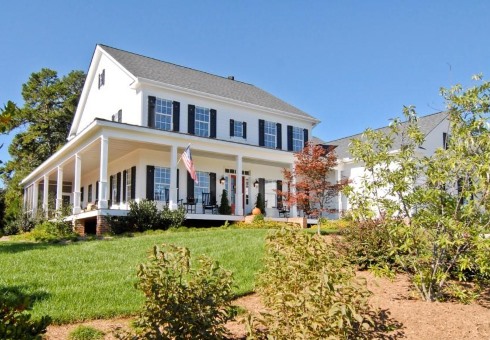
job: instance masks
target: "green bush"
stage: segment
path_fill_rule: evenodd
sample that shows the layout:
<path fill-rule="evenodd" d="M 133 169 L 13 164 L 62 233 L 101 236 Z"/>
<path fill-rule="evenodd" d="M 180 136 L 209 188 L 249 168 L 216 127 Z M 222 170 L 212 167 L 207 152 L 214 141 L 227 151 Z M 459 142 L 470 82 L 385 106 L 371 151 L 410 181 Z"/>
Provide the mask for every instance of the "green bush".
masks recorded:
<path fill-rule="evenodd" d="M 62 240 L 76 240 L 78 236 L 77 234 L 73 232 L 72 226 L 70 222 L 56 221 L 44 221 L 39 224 L 37 224 L 31 232 L 25 234 L 24 238 L 29 239 L 40 242 L 58 242 Z"/>
<path fill-rule="evenodd" d="M 162 211 L 161 214 L 161 224 L 163 227 L 163 229 L 173 228 L 177 228 L 181 226 L 184 222 L 186 218 L 186 213 L 184 207 L 180 206 L 175 210 L 170 210 L 169 207 L 165 206 Z"/>
<path fill-rule="evenodd" d="M 350 262 L 356 264 L 360 269 L 379 268 L 383 268 L 387 266 L 392 269 L 395 264 L 396 260 L 392 251 L 391 240 L 389 230 L 386 225 L 382 220 L 367 220 L 360 222 L 353 223 L 348 227 L 344 228 L 341 232 L 341 238 L 337 238 L 335 243 L 338 247 L 342 254 L 344 254 Z"/>
<path fill-rule="evenodd" d="M 195 269 L 190 267 L 190 253 L 188 249 L 164 244 L 162 248 L 155 246 L 149 262 L 140 265 L 138 272 L 139 282 L 135 285 L 143 291 L 146 299 L 144 308 L 135 324 L 141 330 L 131 338 L 154 339 L 217 339 L 224 338 L 228 333 L 224 326 L 227 321 L 232 319 L 236 312 L 231 306 L 233 281 L 231 272 L 224 269 L 207 257 L 200 257 L 197 261 L 198 265 Z"/>
<path fill-rule="evenodd" d="M 267 239 L 264 267 L 258 279 L 258 289 L 270 313 L 263 313 L 259 321 L 265 328 L 267 339 L 325 339 L 329 338 L 344 339 L 361 337 L 370 327 L 371 321 L 368 315 L 370 312 L 367 299 L 369 294 L 365 286 L 356 281 L 353 268 L 320 236 L 312 236 L 303 232 L 284 229 L 270 233 Z"/>
<path fill-rule="evenodd" d="M 6 289 L 0 289 L 0 339 L 24 340 L 31 339 L 42 339 L 41 335 L 45 333 L 47 327 L 51 322 L 50 316 L 42 316 L 39 320 L 35 321 L 30 320 L 31 316 L 25 311 L 31 308 L 30 298 L 18 292 Z"/>
<path fill-rule="evenodd" d="M 229 203 L 228 197 L 227 190 L 223 189 L 221 197 L 221 200 L 219 208 L 219 213 L 223 215 L 231 215 L 232 212 L 231 207 Z"/>
<path fill-rule="evenodd" d="M 68 337 L 69 340 L 95 340 L 104 339 L 104 333 L 101 331 L 93 327 L 81 325 L 71 331 Z"/>
<path fill-rule="evenodd" d="M 139 201 L 141 202 L 130 201 L 130 209 L 127 216 L 130 227 L 134 231 L 144 231 L 152 229 L 160 229 L 161 221 L 161 217 L 159 212 L 154 201 L 146 200 Z"/>
<path fill-rule="evenodd" d="M 261 193 L 258 193 L 256 199 L 255 207 L 259 208 L 261 212 L 264 216 L 266 215 L 265 206 L 265 202 L 263 198 Z"/>

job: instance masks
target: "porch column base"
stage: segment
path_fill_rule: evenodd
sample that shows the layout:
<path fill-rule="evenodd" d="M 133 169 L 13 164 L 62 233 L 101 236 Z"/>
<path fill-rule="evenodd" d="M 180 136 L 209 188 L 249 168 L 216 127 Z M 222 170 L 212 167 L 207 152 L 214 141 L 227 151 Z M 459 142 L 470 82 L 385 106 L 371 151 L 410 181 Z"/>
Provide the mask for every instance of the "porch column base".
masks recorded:
<path fill-rule="evenodd" d="M 85 236 L 85 225 L 84 220 L 75 220 L 74 223 L 74 231 L 81 236 Z"/>
<path fill-rule="evenodd" d="M 110 228 L 109 224 L 108 217 L 100 215 L 98 215 L 97 218 L 96 231 L 96 235 L 98 236 L 102 236 L 102 235 L 110 232 Z"/>

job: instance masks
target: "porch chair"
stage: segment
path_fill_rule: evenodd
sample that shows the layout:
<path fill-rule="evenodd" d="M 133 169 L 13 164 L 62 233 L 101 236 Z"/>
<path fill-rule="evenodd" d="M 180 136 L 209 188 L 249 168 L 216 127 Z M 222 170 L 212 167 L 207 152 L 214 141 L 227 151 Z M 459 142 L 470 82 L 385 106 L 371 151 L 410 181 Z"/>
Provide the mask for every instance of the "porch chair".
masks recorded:
<path fill-rule="evenodd" d="M 288 218 L 289 216 L 290 211 L 288 206 L 284 205 L 282 203 L 277 206 L 279 217 L 281 217 Z"/>
<path fill-rule="evenodd" d="M 185 212 L 196 213 L 196 208 L 198 201 L 198 199 L 193 197 L 187 197 L 187 201 L 183 203 L 182 203 L 186 210 L 187 211 Z"/>
<path fill-rule="evenodd" d="M 218 209 L 218 205 L 216 203 L 216 199 L 215 197 L 211 197 L 210 193 L 202 193 L 202 197 L 203 213 L 205 214 L 207 209 L 212 211 L 212 214 L 217 214 Z"/>

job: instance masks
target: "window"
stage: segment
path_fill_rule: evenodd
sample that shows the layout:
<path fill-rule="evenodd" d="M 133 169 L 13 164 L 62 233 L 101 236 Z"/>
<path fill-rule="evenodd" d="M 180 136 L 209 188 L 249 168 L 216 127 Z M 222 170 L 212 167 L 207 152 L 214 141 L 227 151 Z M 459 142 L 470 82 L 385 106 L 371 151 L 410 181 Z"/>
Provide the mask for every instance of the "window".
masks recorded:
<path fill-rule="evenodd" d="M 98 79 L 98 89 L 99 89 L 103 86 L 105 85 L 105 70 L 104 68 L 100 74 L 99 72 Z"/>
<path fill-rule="evenodd" d="M 297 127 L 293 127 L 292 133 L 293 143 L 293 151 L 301 151 L 304 147 L 304 133 L 303 129 Z"/>
<path fill-rule="evenodd" d="M 116 203 L 117 197 L 117 177 L 115 176 L 111 176 L 110 179 L 110 188 L 111 192 L 112 202 L 113 204 Z"/>
<path fill-rule="evenodd" d="M 264 130 L 264 145 L 269 148 L 276 148 L 276 134 L 277 132 L 276 127 L 276 123 L 265 121 Z"/>
<path fill-rule="evenodd" d="M 156 98 L 155 113 L 155 127 L 158 129 L 165 130 L 169 131 L 172 130 L 172 101 L 159 98 Z"/>
<path fill-rule="evenodd" d="M 91 203 L 92 201 L 92 184 L 88 185 L 88 202 Z"/>
<path fill-rule="evenodd" d="M 131 199 L 132 195 L 131 188 L 132 190 L 132 185 L 131 178 L 132 180 L 131 168 L 129 169 L 127 169 L 125 173 L 126 173 L 126 193 L 125 202 L 129 202 Z"/>
<path fill-rule="evenodd" d="M 202 193 L 209 193 L 210 191 L 210 177 L 208 172 L 204 172 L 198 171 L 196 173 L 198 181 L 198 182 L 199 183 L 194 185 L 194 197 L 200 200 L 202 199 Z"/>
<path fill-rule="evenodd" d="M 243 122 L 239 121 L 235 121 L 234 124 L 234 136 L 239 137 L 243 137 Z"/>
<path fill-rule="evenodd" d="M 207 108 L 200 107 L 196 106 L 195 109 L 195 132 L 196 136 L 209 137 L 210 125 L 210 110 Z"/>
<path fill-rule="evenodd" d="M 159 167 L 155 167 L 154 174 L 154 201 L 166 201 L 167 197 L 165 195 L 165 189 L 169 189 L 170 185 L 170 168 Z"/>

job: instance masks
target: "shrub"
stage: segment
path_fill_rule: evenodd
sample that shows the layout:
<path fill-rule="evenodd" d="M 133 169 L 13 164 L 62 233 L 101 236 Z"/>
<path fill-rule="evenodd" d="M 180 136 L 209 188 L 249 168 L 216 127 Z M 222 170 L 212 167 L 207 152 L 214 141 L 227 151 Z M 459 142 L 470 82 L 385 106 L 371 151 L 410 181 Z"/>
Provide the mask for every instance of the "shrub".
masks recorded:
<path fill-rule="evenodd" d="M 62 221 L 44 221 L 39 224 L 37 224 L 31 232 L 26 234 L 24 238 L 31 239 L 41 242 L 58 242 L 62 240 L 76 240 L 78 236 L 77 234 L 73 232 L 71 223 Z"/>
<path fill-rule="evenodd" d="M 235 312 L 231 307 L 233 281 L 231 272 L 225 270 L 207 257 L 201 257 L 197 260 L 198 264 L 197 268 L 190 268 L 190 253 L 188 249 L 165 244 L 162 248 L 154 247 L 149 262 L 140 265 L 138 272 L 139 282 L 135 285 L 143 291 L 146 299 L 144 308 L 136 322 L 136 326 L 142 329 L 137 338 L 168 339 L 214 339 L 226 337 L 227 333 L 224 324 L 234 317 Z"/>
<path fill-rule="evenodd" d="M 266 215 L 265 206 L 265 202 L 263 198 L 261 193 L 258 193 L 256 199 L 255 207 L 259 208 L 261 212 L 264 216 Z"/>
<path fill-rule="evenodd" d="M 31 308 L 30 298 L 20 293 L 2 289 L 0 292 L 0 339 L 7 339 L 25 340 L 30 339 L 42 339 L 41 334 L 45 334 L 47 326 L 52 322 L 49 316 L 42 316 L 39 320 L 35 321 L 30 320 L 31 316 L 25 311 Z"/>
<path fill-rule="evenodd" d="M 68 339 L 73 340 L 95 340 L 104 339 L 104 333 L 101 331 L 93 327 L 82 325 L 81 325 L 76 328 L 69 333 Z"/>
<path fill-rule="evenodd" d="M 340 338 L 344 339 L 358 337 L 369 328 L 370 320 L 368 316 L 369 310 L 367 300 L 369 293 L 366 288 L 355 280 L 353 268 L 319 236 L 311 236 L 303 232 L 283 229 L 269 234 L 267 240 L 264 267 L 258 279 L 259 290 L 270 313 L 263 313 L 259 321 L 265 327 L 268 338 L 277 339 L 313 339 Z"/>
<path fill-rule="evenodd" d="M 228 197 L 227 190 L 223 189 L 221 197 L 221 200 L 219 208 L 219 213 L 223 215 L 231 215 L 232 212 L 231 207 L 229 203 Z"/>
<path fill-rule="evenodd" d="M 144 231 L 152 229 L 160 229 L 161 223 L 161 216 L 158 210 L 154 201 L 146 200 L 139 201 L 141 202 L 130 201 L 130 209 L 127 216 L 130 229 L 133 229 L 135 231 Z"/>
<path fill-rule="evenodd" d="M 389 230 L 382 220 L 367 220 L 353 223 L 341 231 L 341 238 L 337 238 L 335 243 L 343 255 L 352 263 L 358 265 L 360 269 L 379 268 L 388 266 L 390 269 L 395 263 L 395 256 L 392 251 Z"/>
<path fill-rule="evenodd" d="M 165 206 L 162 211 L 161 214 L 161 220 L 162 220 L 161 224 L 163 227 L 163 229 L 174 228 L 181 227 L 184 222 L 186 218 L 186 213 L 184 207 L 180 206 L 175 210 L 170 210 L 169 207 Z"/>

